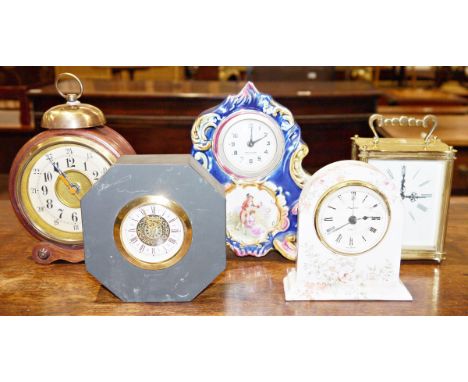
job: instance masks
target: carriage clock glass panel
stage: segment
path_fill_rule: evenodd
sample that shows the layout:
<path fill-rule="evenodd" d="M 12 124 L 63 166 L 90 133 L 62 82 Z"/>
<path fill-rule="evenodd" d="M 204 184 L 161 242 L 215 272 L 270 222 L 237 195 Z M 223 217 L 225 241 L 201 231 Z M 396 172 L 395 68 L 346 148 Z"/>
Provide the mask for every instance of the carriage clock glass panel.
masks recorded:
<path fill-rule="evenodd" d="M 369 117 L 369 125 L 374 135 L 374 138 L 361 138 L 357 136 L 353 138 L 353 158 L 368 162 L 382 171 L 397 187 L 404 208 L 403 259 L 431 259 L 440 261 L 444 253 L 444 246 L 449 202 L 451 191 L 452 173 L 456 150 L 449 146 L 432 134 L 438 125 L 436 117 L 428 115 L 421 119 L 406 116 L 387 118 L 377 114 Z M 393 127 L 403 127 L 429 129 L 423 138 L 380 138 L 377 133 L 377 129 L 389 129 Z"/>
<path fill-rule="evenodd" d="M 35 229 L 57 242 L 70 244 L 82 242 L 82 226 L 80 204 L 80 200 L 92 186 L 108 169 L 110 165 L 110 159 L 99 153 L 93 143 L 81 138 L 75 137 L 72 142 L 65 143 L 66 138 L 57 139 L 52 138 L 32 152 L 29 160 L 21 167 L 18 178 L 19 179 L 17 192 L 19 197 L 20 205 Z"/>
<path fill-rule="evenodd" d="M 241 112 L 229 118 L 217 132 L 214 139 L 214 152 L 218 160 L 225 171 L 240 178 L 260 178 L 266 175 L 276 168 L 282 158 L 284 151 L 284 138 L 277 124 L 273 119 L 258 113 L 246 112 Z"/>
<path fill-rule="evenodd" d="M 315 223 L 318 236 L 327 247 L 337 253 L 350 255 L 363 253 L 376 246 L 383 238 L 387 230 L 390 218 L 388 205 L 384 196 L 371 186 L 363 183 L 349 183 L 334 187 L 324 195 L 318 204 Z"/>
<path fill-rule="evenodd" d="M 114 236 L 119 249 L 126 259 L 135 265 L 145 269 L 162 269 L 173 265 L 183 257 L 187 251 L 191 241 L 191 224 L 185 211 L 174 202 L 160 196 L 145 196 L 130 203 L 121 210 L 116 220 Z"/>
<path fill-rule="evenodd" d="M 404 207 L 404 219 L 403 242 L 405 246 L 424 249 L 431 249 L 436 246 L 438 234 L 444 181 L 445 167 L 445 162 L 441 161 L 433 160 L 416 161 L 412 160 L 386 160 L 370 159 L 368 162 L 381 170 L 391 179 L 397 184 Z"/>

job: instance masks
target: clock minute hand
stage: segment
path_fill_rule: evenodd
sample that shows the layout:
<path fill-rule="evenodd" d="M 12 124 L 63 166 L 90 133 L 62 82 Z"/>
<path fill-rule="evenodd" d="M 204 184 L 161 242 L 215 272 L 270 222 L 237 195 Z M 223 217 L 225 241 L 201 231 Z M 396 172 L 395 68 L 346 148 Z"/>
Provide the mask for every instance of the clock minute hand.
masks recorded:
<path fill-rule="evenodd" d="M 429 194 L 424 194 L 418 195 L 414 192 L 409 195 L 404 195 L 404 198 L 406 198 L 410 199 L 411 202 L 415 202 L 418 199 L 429 198 L 433 195 Z"/>
<path fill-rule="evenodd" d="M 405 182 L 406 170 L 406 166 L 402 166 L 402 178 L 401 182 L 400 195 L 402 199 L 405 199 Z"/>
<path fill-rule="evenodd" d="M 332 233 L 333 233 L 341 229 L 350 224 L 352 223 L 349 222 L 339 227 L 334 229 L 331 231 L 329 232 Z"/>
<path fill-rule="evenodd" d="M 55 172 L 59 173 L 59 174 L 68 184 L 70 190 L 70 188 L 73 189 L 75 192 L 73 194 L 79 193 L 80 190 L 78 185 L 75 184 L 71 182 L 63 171 L 49 158 L 48 159 L 53 167 Z"/>

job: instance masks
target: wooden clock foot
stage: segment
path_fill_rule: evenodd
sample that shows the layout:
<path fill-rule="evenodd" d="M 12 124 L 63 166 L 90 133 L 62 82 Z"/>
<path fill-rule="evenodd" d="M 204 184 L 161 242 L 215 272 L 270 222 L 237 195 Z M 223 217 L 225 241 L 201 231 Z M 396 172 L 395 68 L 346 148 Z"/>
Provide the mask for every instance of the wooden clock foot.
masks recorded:
<path fill-rule="evenodd" d="M 40 242 L 34 246 L 32 252 L 32 256 L 35 262 L 39 264 L 50 264 L 58 260 L 63 260 L 72 263 L 76 263 L 84 261 L 84 251 L 82 248 L 76 249 L 66 249 L 51 243 L 45 242 Z"/>

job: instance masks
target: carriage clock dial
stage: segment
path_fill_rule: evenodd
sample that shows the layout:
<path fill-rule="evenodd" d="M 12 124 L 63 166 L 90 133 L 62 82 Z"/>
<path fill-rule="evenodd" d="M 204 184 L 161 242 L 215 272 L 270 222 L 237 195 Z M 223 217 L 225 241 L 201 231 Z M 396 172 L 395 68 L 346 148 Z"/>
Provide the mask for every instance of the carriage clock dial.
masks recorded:
<path fill-rule="evenodd" d="M 57 139 L 51 138 L 31 152 L 30 158 L 20 166 L 17 189 L 20 207 L 25 213 L 33 227 L 45 236 L 54 241 L 65 244 L 78 244 L 82 242 L 82 228 L 80 204 L 80 200 L 92 186 L 109 168 L 112 156 L 106 157 L 97 151 L 91 141 L 77 137 L 71 142 L 66 142 L 66 138 Z"/>
<path fill-rule="evenodd" d="M 284 138 L 276 122 L 267 116 L 251 112 L 241 112 L 230 117 L 219 129 L 214 139 L 214 152 L 221 165 L 226 172 L 240 178 L 260 178 L 265 176 L 277 167 L 283 156 L 285 143 Z"/>
<path fill-rule="evenodd" d="M 388 227 L 390 218 L 388 205 L 384 196 L 369 184 L 357 182 L 351 183 L 339 184 L 327 192 L 318 203 L 315 225 L 319 237 L 323 244 L 336 253 L 347 255 L 354 255 L 363 253 L 368 251 L 377 245 L 385 235 Z"/>
<path fill-rule="evenodd" d="M 141 268 L 148 269 L 161 269 L 166 268 L 178 262 L 186 253 L 191 243 L 191 224 L 185 211 L 176 203 L 160 196 L 147 196 L 135 200 L 131 202 L 121 210 L 117 217 L 114 229 L 114 238 L 121 253 L 131 263 Z"/>
<path fill-rule="evenodd" d="M 369 162 L 379 168 L 397 185 L 404 208 L 405 220 L 405 227 L 403 233 L 403 241 L 405 245 L 416 247 L 425 247 L 430 248 L 435 246 L 437 237 L 438 223 L 440 219 L 440 214 L 443 190 L 444 164 L 442 161 L 429 160 L 422 161 L 408 160 L 370 160 Z"/>

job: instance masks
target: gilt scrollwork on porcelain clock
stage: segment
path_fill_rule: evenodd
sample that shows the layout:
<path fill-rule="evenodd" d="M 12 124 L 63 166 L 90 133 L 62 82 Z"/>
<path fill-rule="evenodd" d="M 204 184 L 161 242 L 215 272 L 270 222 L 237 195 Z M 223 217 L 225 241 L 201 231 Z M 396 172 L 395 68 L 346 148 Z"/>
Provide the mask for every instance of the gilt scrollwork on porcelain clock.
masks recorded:
<path fill-rule="evenodd" d="M 237 95 L 230 95 L 219 105 L 202 113 L 194 123 L 191 134 L 193 146 L 192 155 L 226 188 L 226 242 L 238 256 L 253 256 L 260 257 L 275 249 L 288 259 L 294 260 L 296 256 L 297 204 L 301 190 L 307 176 L 302 167 L 302 159 L 308 154 L 308 148 L 301 138 L 301 131 L 290 111 L 278 103 L 269 95 L 260 93 L 250 81 Z"/>

